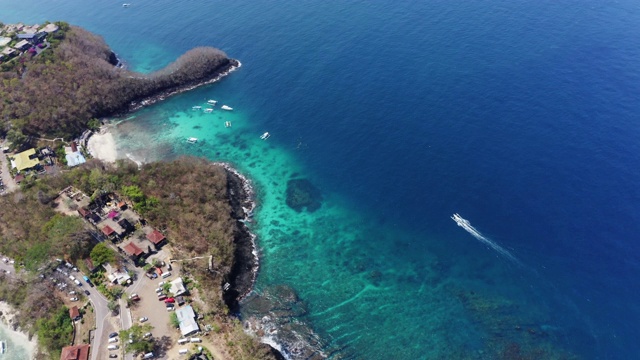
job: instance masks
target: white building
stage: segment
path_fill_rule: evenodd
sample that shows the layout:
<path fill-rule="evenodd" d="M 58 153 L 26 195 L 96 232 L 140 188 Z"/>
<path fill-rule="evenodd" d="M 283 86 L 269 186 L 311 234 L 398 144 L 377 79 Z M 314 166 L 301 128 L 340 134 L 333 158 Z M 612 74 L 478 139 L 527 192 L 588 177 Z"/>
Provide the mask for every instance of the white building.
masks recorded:
<path fill-rule="evenodd" d="M 176 310 L 176 314 L 179 322 L 179 326 L 182 336 L 186 336 L 199 331 L 199 327 L 195 319 L 195 314 L 191 305 L 189 305 Z"/>

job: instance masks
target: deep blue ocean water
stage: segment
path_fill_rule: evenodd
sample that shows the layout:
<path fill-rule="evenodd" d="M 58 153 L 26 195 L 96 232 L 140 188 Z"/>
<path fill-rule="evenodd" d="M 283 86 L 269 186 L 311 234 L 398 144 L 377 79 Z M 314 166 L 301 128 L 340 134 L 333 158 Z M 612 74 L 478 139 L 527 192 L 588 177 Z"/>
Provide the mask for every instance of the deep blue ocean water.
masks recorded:
<path fill-rule="evenodd" d="M 123 154 L 138 136 L 150 136 L 164 152 L 144 153 L 145 158 L 166 158 L 188 153 L 231 162 L 255 180 L 261 206 L 254 225 L 262 251 L 263 266 L 256 288 L 258 294 L 275 284 L 289 284 L 309 308 L 295 320 L 310 325 L 322 339 L 320 347 L 332 356 L 357 359 L 420 358 L 505 358 L 516 350 L 542 358 L 569 353 L 588 359 L 640 358 L 637 325 L 640 321 L 638 276 L 640 272 L 640 155 L 640 65 L 640 3 L 629 1 L 516 2 L 503 0 L 398 2 L 282 1 L 278 2 L 218 1 L 138 1 L 125 10 L 117 1 L 0 1 L 0 22 L 34 22 L 63 19 L 100 34 L 133 69 L 149 72 L 162 67 L 190 48 L 201 45 L 217 46 L 242 62 L 243 67 L 217 84 L 178 97 L 144 111 L 119 132 Z M 297 214 L 282 204 L 285 181 L 295 176 L 308 178 L 324 193 L 324 205 L 318 212 Z M 217 98 L 234 106 L 232 135 L 197 130 L 208 121 L 185 110 L 207 98 Z M 511 252 L 519 263 L 513 263 L 477 240 L 450 219 L 457 212 L 491 240 Z M 177 136 L 196 136 L 204 140 L 199 148 L 175 145 Z M 266 144 L 255 139 L 265 130 L 273 134 Z"/>

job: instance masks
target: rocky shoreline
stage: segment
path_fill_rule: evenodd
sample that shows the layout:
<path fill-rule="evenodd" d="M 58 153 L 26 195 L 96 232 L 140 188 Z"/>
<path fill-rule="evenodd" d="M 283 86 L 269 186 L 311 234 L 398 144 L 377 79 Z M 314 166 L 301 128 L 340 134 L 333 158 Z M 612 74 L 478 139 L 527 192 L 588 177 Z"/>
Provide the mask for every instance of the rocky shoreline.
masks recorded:
<path fill-rule="evenodd" d="M 237 222 L 237 226 L 234 232 L 235 245 L 234 263 L 230 272 L 228 282 L 231 286 L 224 292 L 223 299 L 232 313 L 237 313 L 239 309 L 238 303 L 252 291 L 259 268 L 259 258 L 255 239 L 256 237 L 245 224 L 251 220 L 255 206 L 253 187 L 248 179 L 227 163 L 218 162 L 213 164 L 226 169 L 227 175 L 227 187 L 229 202 L 232 211 L 231 215 Z"/>
<path fill-rule="evenodd" d="M 192 90 L 199 87 L 217 82 L 221 79 L 242 66 L 241 61 L 234 59 L 229 59 L 226 65 L 216 69 L 206 78 L 196 81 L 191 82 L 157 92 L 156 94 L 132 101 L 126 109 L 123 109 L 122 113 L 112 114 L 116 116 L 136 111 L 144 107 L 152 105 L 159 101 L 165 100 L 168 97 L 188 91 Z"/>

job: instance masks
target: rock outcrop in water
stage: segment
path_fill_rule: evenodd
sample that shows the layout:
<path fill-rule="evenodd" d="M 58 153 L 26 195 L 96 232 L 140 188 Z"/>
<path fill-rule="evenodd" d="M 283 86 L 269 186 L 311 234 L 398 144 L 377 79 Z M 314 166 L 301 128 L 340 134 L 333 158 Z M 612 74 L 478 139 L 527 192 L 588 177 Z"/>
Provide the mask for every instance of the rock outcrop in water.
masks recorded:
<path fill-rule="evenodd" d="M 288 181 L 286 193 L 286 204 L 291 208 L 298 212 L 300 212 L 305 209 L 310 212 L 314 212 L 321 207 L 323 198 L 320 190 L 313 185 L 308 179 L 294 179 Z"/>

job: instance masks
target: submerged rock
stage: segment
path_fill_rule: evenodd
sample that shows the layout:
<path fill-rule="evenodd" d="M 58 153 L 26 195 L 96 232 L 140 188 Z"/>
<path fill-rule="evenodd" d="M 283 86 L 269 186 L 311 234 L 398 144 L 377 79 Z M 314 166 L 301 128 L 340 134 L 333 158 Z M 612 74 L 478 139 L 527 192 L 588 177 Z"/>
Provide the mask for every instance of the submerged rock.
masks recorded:
<path fill-rule="evenodd" d="M 306 208 L 307 211 L 312 212 L 320 208 L 323 200 L 320 190 L 313 185 L 308 179 L 294 179 L 288 181 L 286 193 L 286 204 L 291 208 L 298 212 L 300 212 Z"/>

